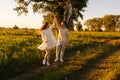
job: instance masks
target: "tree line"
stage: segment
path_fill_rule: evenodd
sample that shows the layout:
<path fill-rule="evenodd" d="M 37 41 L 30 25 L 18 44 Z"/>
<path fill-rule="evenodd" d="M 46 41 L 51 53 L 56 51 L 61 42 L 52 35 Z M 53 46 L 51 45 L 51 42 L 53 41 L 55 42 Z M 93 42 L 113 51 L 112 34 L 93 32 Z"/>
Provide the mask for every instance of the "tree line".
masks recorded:
<path fill-rule="evenodd" d="M 113 15 L 109 14 L 111 15 L 105 15 L 105 16 L 101 18 L 97 18 L 89 19 L 84 22 L 84 24 L 87 28 L 89 31 L 120 31 L 120 15 Z"/>

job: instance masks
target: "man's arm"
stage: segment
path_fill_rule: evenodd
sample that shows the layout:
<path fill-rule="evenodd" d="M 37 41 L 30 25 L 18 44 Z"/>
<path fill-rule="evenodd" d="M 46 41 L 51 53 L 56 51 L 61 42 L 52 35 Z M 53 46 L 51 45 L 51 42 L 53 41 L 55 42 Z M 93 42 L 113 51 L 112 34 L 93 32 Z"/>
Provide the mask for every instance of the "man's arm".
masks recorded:
<path fill-rule="evenodd" d="M 59 25 L 58 20 L 56 16 L 55 17 L 55 21 L 57 28 L 60 28 L 60 23 Z"/>

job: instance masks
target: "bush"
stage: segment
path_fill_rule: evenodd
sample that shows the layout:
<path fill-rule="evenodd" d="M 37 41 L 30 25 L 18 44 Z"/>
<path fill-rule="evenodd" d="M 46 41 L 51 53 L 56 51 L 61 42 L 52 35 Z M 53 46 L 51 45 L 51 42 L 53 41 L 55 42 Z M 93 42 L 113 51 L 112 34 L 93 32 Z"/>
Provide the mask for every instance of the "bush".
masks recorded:
<path fill-rule="evenodd" d="M 18 29 L 20 28 L 16 25 L 12 28 L 14 29 Z"/>

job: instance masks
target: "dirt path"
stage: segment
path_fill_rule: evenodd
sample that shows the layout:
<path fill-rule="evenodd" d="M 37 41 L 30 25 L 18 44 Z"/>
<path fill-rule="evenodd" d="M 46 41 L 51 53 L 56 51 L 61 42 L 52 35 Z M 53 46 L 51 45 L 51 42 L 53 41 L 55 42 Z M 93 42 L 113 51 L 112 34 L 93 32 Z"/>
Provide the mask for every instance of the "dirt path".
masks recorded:
<path fill-rule="evenodd" d="M 94 76 L 103 75 L 101 74 L 102 72 L 100 74 L 100 71 L 104 70 L 108 70 L 108 68 L 111 69 L 115 67 L 110 65 L 115 65 L 114 61 L 117 56 L 120 56 L 119 53 L 120 52 L 119 48 L 120 48 L 120 44 L 119 46 L 117 46 L 108 51 L 105 52 L 107 53 L 100 55 L 99 55 L 96 57 L 91 59 L 84 65 L 82 65 L 82 68 L 76 71 L 74 71 L 71 73 L 67 75 L 65 75 L 65 77 L 61 80 L 98 80 L 93 78 L 97 78 Z M 119 75 L 118 73 L 116 77 L 118 78 L 112 79 L 113 80 L 120 80 L 120 75 L 119 77 L 120 73 Z M 118 65 L 120 65 L 120 62 L 117 62 L 119 63 L 115 63 Z M 118 53 L 114 53 L 117 52 L 118 50 L 119 52 Z M 99 80 L 103 80 L 105 79 L 101 79 Z M 103 67 L 100 67 L 101 66 Z M 109 74 L 109 71 L 108 72 Z"/>

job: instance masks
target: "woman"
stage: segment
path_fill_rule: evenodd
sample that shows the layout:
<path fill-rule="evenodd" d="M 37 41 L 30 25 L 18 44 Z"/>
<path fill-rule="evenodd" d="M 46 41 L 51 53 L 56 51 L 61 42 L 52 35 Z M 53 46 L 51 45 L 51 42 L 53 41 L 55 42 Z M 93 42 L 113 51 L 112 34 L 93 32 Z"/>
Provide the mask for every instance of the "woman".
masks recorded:
<path fill-rule="evenodd" d="M 43 23 L 45 24 L 41 27 L 39 32 L 41 33 L 42 41 L 43 41 L 41 45 L 38 46 L 38 49 L 43 50 L 45 50 L 46 53 L 44 57 L 42 65 L 43 64 L 44 66 L 47 62 L 48 67 L 50 64 L 49 65 L 50 55 L 50 49 L 56 46 L 57 42 L 53 34 L 52 30 L 55 26 L 55 22 L 53 22 L 53 25 L 49 27 L 48 22 L 45 22 L 47 23 Z"/>

